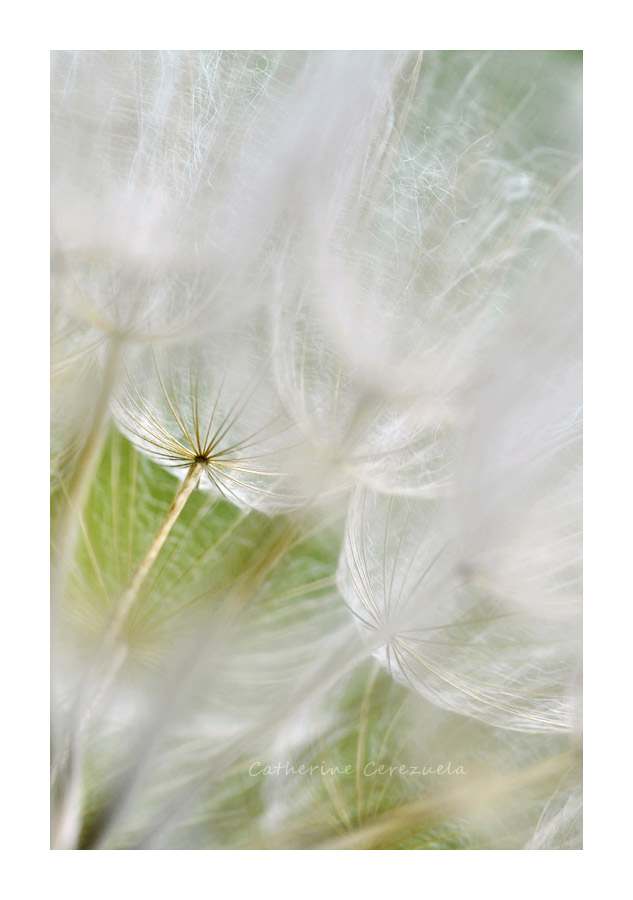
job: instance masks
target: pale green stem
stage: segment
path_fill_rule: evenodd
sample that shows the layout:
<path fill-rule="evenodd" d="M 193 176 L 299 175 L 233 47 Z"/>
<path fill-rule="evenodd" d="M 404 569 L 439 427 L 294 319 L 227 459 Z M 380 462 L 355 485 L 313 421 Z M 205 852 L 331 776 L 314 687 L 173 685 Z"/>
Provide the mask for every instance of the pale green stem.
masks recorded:
<path fill-rule="evenodd" d="M 177 492 L 167 513 L 138 567 L 130 583 L 120 599 L 115 616 L 106 636 L 105 643 L 110 639 L 116 639 L 127 615 L 137 598 L 139 592 L 186 503 L 196 487 L 204 467 L 204 462 L 194 462 Z"/>
<path fill-rule="evenodd" d="M 362 821 L 363 815 L 363 797 L 361 767 L 361 763 L 364 755 L 369 716 L 369 705 L 371 694 L 379 672 L 380 668 L 379 662 L 375 660 L 366 686 L 361 707 L 360 716 L 359 732 L 357 744 L 356 765 L 357 816 L 358 821 Z"/>

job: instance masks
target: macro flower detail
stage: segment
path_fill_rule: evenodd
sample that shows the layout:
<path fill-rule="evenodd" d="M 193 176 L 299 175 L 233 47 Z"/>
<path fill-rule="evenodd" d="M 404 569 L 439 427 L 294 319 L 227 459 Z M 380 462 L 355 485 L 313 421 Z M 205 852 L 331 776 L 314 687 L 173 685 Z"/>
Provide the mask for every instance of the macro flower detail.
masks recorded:
<path fill-rule="evenodd" d="M 87 51 L 53 51 L 51 63 L 52 846 L 56 849 L 573 849 L 581 847 L 581 630 L 582 562 L 581 57 L 576 51 Z"/>

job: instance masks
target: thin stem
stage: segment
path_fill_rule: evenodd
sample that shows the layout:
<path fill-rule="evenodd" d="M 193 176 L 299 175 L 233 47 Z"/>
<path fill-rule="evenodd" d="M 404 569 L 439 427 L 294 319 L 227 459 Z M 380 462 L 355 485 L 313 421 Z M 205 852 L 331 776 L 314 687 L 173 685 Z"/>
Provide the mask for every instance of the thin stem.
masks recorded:
<path fill-rule="evenodd" d="M 357 744 L 356 765 L 357 820 L 362 823 L 363 817 L 363 798 L 361 764 L 364 754 L 368 727 L 370 699 L 380 668 L 378 661 L 374 660 L 371 672 L 365 690 L 361 707 L 359 721 L 359 732 Z"/>
<path fill-rule="evenodd" d="M 121 598 L 110 630 L 116 634 L 135 601 L 142 586 L 190 496 L 196 487 L 205 464 L 196 460 L 191 466 L 154 538 L 138 567 L 130 583 Z"/>

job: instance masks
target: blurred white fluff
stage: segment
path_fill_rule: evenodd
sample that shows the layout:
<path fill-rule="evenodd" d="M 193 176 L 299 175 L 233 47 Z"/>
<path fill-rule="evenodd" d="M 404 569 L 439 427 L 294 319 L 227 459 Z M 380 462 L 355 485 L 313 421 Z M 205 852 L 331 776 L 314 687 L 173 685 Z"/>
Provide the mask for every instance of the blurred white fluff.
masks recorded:
<path fill-rule="evenodd" d="M 325 494 L 359 484 L 380 491 L 435 497 L 446 489 L 446 454 L 453 427 L 460 419 L 459 394 L 474 376 L 501 317 L 510 311 L 513 296 L 534 269 L 534 244 L 563 229 L 549 197 L 570 162 L 555 155 L 513 161 L 504 154 L 503 114 L 484 113 L 473 103 L 472 119 L 438 118 L 447 97 L 429 78 L 420 76 L 420 58 L 411 54 L 374 59 L 344 54 L 316 70 L 314 86 L 281 130 L 282 148 L 273 206 L 282 223 L 270 254 L 274 365 L 280 396 L 308 443 L 300 468 L 303 479 Z M 380 65 L 385 70 L 372 95 L 366 90 Z"/>
<path fill-rule="evenodd" d="M 394 676 L 440 705 L 496 725 L 521 730 L 554 730 L 575 728 L 577 702 L 572 689 L 580 657 L 581 523 L 579 462 L 580 443 L 579 306 L 574 260 L 546 278 L 546 288 L 537 281 L 527 311 L 516 312 L 511 328 L 501 329 L 498 345 L 480 372 L 478 389 L 467 394 L 473 412 L 464 415 L 453 465 L 454 479 L 444 498 L 435 502 L 379 496 L 358 491 L 351 504 L 339 577 L 341 591 L 368 640 L 381 642 L 379 654 Z"/>
<path fill-rule="evenodd" d="M 231 212 L 243 206 L 234 202 L 239 186 L 236 158 L 240 158 L 255 109 L 264 96 L 279 55 L 235 54 L 216 51 L 60 51 L 52 54 L 51 159 L 53 350 L 54 372 L 71 370 L 71 377 L 54 381 L 60 408 L 73 406 L 73 395 L 62 393 L 71 380 L 81 382 L 86 359 L 97 364 L 109 386 L 131 348 L 193 339 L 211 318 L 216 328 L 240 318 L 248 296 L 235 276 L 240 267 L 219 248 Z M 229 281 L 229 298 L 221 289 Z"/>
<path fill-rule="evenodd" d="M 451 512 L 451 529 L 455 534 L 465 571 L 497 596 L 545 615 L 579 617 L 582 573 L 582 474 L 581 272 L 576 256 L 561 250 L 555 263 L 549 265 L 533 283 L 499 333 L 496 347 L 481 365 L 475 385 L 468 393 L 457 454 L 455 498 Z"/>
<path fill-rule="evenodd" d="M 183 88 L 196 77 L 187 55 L 115 52 L 59 52 L 52 56 L 52 202 L 53 270 L 56 277 L 55 306 L 103 339 L 111 337 L 147 339 L 148 316 L 153 319 L 154 339 L 159 335 L 159 311 L 166 307 L 170 315 L 180 313 L 169 287 L 195 257 L 186 250 L 193 235 L 184 234 L 195 186 L 196 164 L 201 149 L 196 120 L 208 122 L 213 103 L 210 91 L 193 103 Z"/>
<path fill-rule="evenodd" d="M 582 811 L 583 807 L 581 775 L 575 766 L 559 783 L 545 805 L 533 836 L 524 849 L 529 850 L 582 850 Z"/>

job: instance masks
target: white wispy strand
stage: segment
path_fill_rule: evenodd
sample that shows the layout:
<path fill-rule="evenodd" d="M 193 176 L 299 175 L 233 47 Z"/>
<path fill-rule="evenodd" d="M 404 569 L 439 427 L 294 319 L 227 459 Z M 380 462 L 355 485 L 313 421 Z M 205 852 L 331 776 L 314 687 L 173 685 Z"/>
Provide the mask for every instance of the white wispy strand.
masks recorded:
<path fill-rule="evenodd" d="M 562 776 L 544 807 L 532 839 L 524 848 L 528 850 L 575 850 L 582 848 L 582 814 L 583 810 L 582 787 L 577 768 L 575 767 Z"/>

